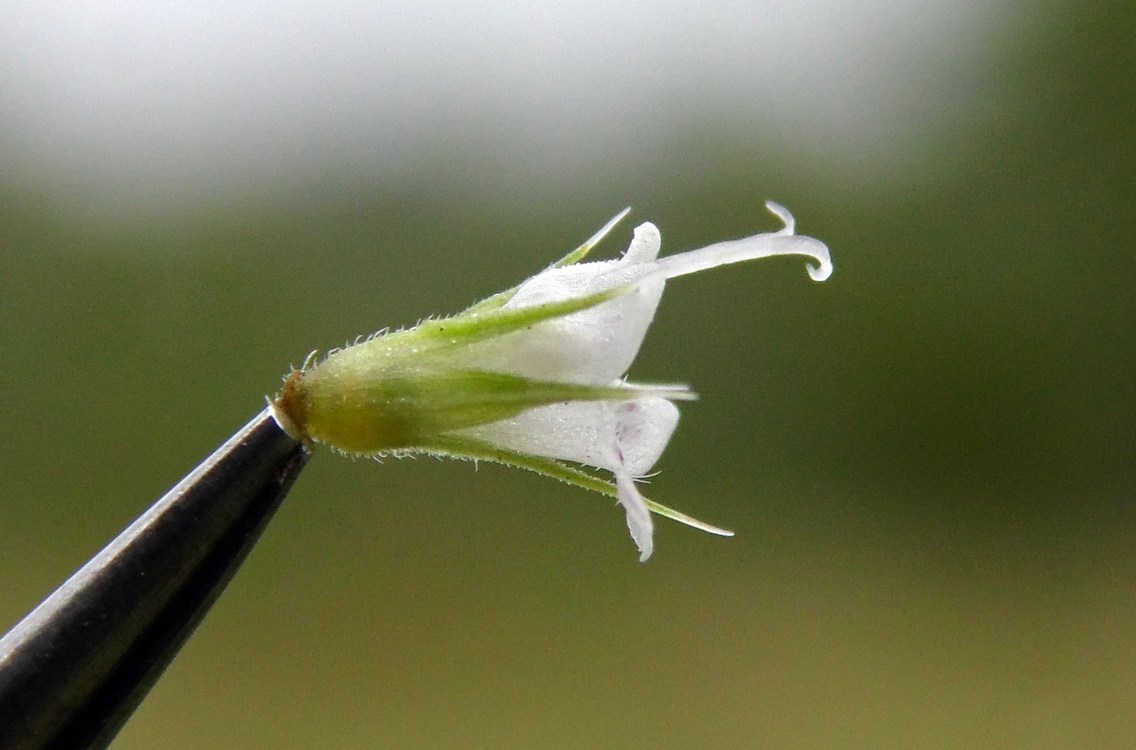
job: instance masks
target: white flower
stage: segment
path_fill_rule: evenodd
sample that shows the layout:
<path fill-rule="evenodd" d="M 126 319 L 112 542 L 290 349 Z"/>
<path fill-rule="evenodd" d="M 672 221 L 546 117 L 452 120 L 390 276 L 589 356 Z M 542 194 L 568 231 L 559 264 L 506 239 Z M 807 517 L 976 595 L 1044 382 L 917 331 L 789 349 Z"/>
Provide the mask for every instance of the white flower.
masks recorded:
<path fill-rule="evenodd" d="M 805 255 L 819 263 L 807 269 L 814 280 L 823 281 L 833 272 L 828 248 L 818 240 L 795 235 L 793 216 L 777 203 L 765 204 L 785 224 L 783 229 L 659 259 L 660 232 L 650 223 L 640 225 L 627 252 L 617 261 L 579 262 L 628 212 L 623 211 L 574 252 L 541 273 L 450 318 L 427 320 L 411 329 L 376 336 L 360 344 L 332 352 L 321 364 L 290 373 L 273 406 L 279 422 L 292 434 L 349 452 L 381 455 L 419 453 L 495 461 L 532 470 L 616 497 L 625 510 L 629 529 L 644 562 L 654 549 L 651 511 L 713 533 L 731 535 L 643 497 L 635 482 L 653 470 L 679 420 L 675 402 L 695 398 L 685 385 L 637 385 L 624 380 L 651 323 L 668 279 L 726 264 L 779 255 Z M 581 467 L 608 470 L 615 482 L 606 481 Z"/>

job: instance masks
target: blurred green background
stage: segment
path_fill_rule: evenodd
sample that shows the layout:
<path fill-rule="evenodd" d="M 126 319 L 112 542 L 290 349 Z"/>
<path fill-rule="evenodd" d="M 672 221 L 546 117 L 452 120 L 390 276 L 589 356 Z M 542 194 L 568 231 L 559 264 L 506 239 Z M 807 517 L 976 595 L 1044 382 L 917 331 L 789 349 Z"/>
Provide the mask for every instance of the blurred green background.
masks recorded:
<path fill-rule="evenodd" d="M 639 566 L 620 513 L 605 499 L 518 471 L 429 460 L 371 463 L 318 452 L 231 587 L 120 736 L 116 748 L 610 747 L 615 748 L 1136 747 L 1136 288 L 1129 268 L 1136 228 L 1136 15 L 1123 3 L 930 4 L 694 5 L 662 15 L 634 5 L 484 6 L 468 19 L 444 3 L 383 9 L 213 6 L 177 15 L 122 3 L 65 20 L 20 1 L 2 12 L 0 84 L 0 418 L 0 629 L 9 627 L 253 413 L 308 351 L 461 307 L 539 270 L 629 203 L 636 213 L 599 252 L 621 251 L 635 221 L 655 221 L 670 252 L 775 227 L 760 201 L 772 197 L 795 211 L 799 230 L 829 243 L 838 269 L 825 285 L 810 282 L 797 258 L 751 264 L 672 282 L 632 376 L 690 383 L 698 390 L 648 492 L 655 499 L 738 531 L 727 541 L 659 521 L 655 558 Z"/>

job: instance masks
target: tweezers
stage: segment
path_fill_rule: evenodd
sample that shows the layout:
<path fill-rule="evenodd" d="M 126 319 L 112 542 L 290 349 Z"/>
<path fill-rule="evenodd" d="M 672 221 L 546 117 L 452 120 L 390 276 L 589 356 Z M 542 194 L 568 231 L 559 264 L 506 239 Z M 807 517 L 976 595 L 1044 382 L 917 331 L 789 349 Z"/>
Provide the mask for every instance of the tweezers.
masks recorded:
<path fill-rule="evenodd" d="M 147 694 L 239 568 L 306 463 L 309 453 L 302 443 L 285 434 L 266 408 L 223 444 L 0 639 L 0 750 L 105 748 Z"/>

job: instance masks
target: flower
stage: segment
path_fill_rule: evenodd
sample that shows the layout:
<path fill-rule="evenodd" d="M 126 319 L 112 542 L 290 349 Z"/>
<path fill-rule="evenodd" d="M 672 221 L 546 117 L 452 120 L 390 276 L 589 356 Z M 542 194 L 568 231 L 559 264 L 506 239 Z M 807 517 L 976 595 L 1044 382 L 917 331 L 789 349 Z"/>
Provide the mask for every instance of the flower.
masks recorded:
<path fill-rule="evenodd" d="M 643 341 L 669 279 L 731 263 L 780 255 L 805 255 L 818 262 L 806 270 L 815 281 L 824 281 L 833 270 L 827 246 L 815 239 L 794 234 L 794 217 L 782 206 L 768 201 L 765 206 L 785 224 L 782 229 L 658 259 L 661 235 L 650 222 L 637 227 L 628 250 L 616 261 L 580 262 L 628 212 L 621 212 L 577 249 L 539 274 L 452 317 L 426 320 L 409 329 L 376 334 L 363 342 L 334 351 L 313 367 L 309 362 L 286 377 L 283 390 L 271 403 L 276 420 L 289 433 L 308 442 L 323 442 L 346 453 L 378 456 L 424 454 L 497 462 L 531 470 L 616 498 L 625 511 L 628 528 L 644 562 L 653 552 L 652 512 L 718 535 L 733 535 L 643 497 L 635 483 L 656 465 L 678 422 L 677 402 L 696 398 L 688 386 L 635 384 L 624 379 Z M 611 472 L 612 482 L 594 473 L 595 469 Z"/>

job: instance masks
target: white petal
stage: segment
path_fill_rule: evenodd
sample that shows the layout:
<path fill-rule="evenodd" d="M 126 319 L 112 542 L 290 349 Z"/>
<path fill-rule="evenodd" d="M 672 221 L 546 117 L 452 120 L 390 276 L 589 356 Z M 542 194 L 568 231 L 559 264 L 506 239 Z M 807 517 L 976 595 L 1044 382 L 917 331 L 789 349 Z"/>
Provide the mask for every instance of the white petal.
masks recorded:
<path fill-rule="evenodd" d="M 472 346 L 465 361 L 470 366 L 538 379 L 586 384 L 605 384 L 624 376 L 636 356 L 653 318 L 663 292 L 666 279 L 654 272 L 655 264 L 626 263 L 622 260 L 579 264 L 546 270 L 521 285 L 505 307 L 514 308 L 574 298 L 633 283 L 634 289 L 613 299 L 577 313 L 539 323 L 529 329 L 512 333 Z"/>
<path fill-rule="evenodd" d="M 677 424 L 679 411 L 670 401 L 659 397 L 647 397 L 626 402 L 570 402 L 531 409 L 514 418 L 483 426 L 456 431 L 458 435 L 475 438 L 511 451 L 574 462 L 611 471 L 614 476 L 619 502 L 624 508 L 629 531 L 640 552 L 640 562 L 647 561 L 653 550 L 653 522 L 648 504 L 635 486 L 634 478 L 648 473 L 663 452 Z"/>
<path fill-rule="evenodd" d="M 569 402 L 530 409 L 514 418 L 458 431 L 457 434 L 475 438 L 512 451 L 573 462 L 614 472 L 618 469 L 625 470 L 632 476 L 643 476 L 649 472 L 662 454 L 677 424 L 679 413 L 677 407 L 665 398 L 646 397 L 624 402 Z"/>
<path fill-rule="evenodd" d="M 588 384 L 608 383 L 624 375 L 636 357 L 662 296 L 665 282 L 654 263 L 662 243 L 658 229 L 648 222 L 636 228 L 631 244 L 619 260 L 576 264 L 549 268 L 522 283 L 504 307 L 513 309 L 582 297 L 629 284 L 635 289 L 600 305 L 488 341 L 471 348 L 468 363 L 477 367 L 539 379 Z"/>
<path fill-rule="evenodd" d="M 655 397 L 618 404 L 614 408 L 616 413 L 615 438 L 624 464 L 632 476 L 644 476 L 654 467 L 669 442 L 679 420 L 679 409 L 667 399 Z"/>
<path fill-rule="evenodd" d="M 628 529 L 640 553 L 639 561 L 644 562 L 650 557 L 653 551 L 653 523 L 650 512 L 644 499 L 636 487 L 632 478 L 626 471 L 621 469 L 615 472 L 619 503 L 624 507 Z"/>

